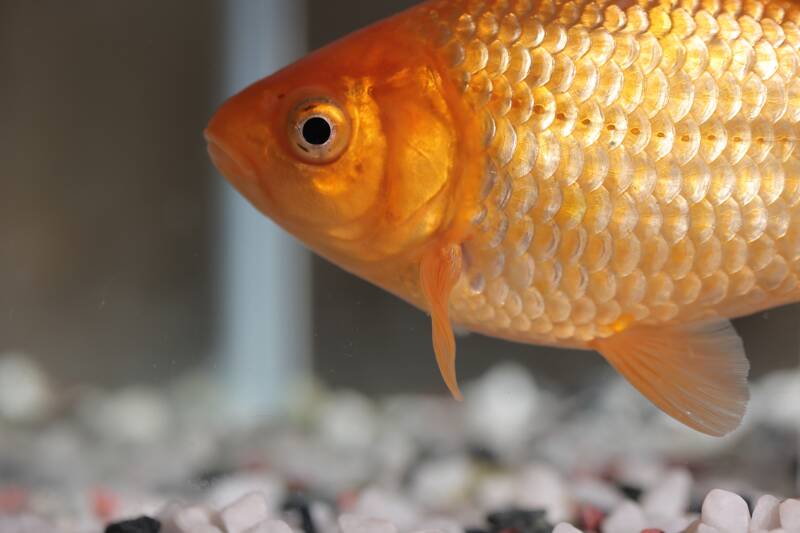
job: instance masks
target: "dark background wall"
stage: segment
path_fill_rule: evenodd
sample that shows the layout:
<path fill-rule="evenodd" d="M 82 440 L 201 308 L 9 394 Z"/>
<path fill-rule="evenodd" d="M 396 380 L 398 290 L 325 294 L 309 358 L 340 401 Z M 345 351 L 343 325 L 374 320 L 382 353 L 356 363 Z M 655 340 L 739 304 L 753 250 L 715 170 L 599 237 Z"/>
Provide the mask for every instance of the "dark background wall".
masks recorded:
<path fill-rule="evenodd" d="M 214 190 L 201 133 L 216 96 L 217 9 L 213 0 L 182 2 L 107 2 L 100 0 L 76 2 L 26 2 L 0 1 L 0 189 L 0 351 L 20 350 L 45 359 L 47 367 L 66 381 L 99 380 L 113 384 L 171 374 L 192 365 L 210 342 L 214 315 L 211 280 Z"/>
<path fill-rule="evenodd" d="M 208 361 L 219 321 L 215 282 L 218 177 L 210 169 L 201 136 L 202 127 L 223 95 L 218 94 L 221 1 L 201 0 L 190 2 L 27 2 L 0 0 L 0 99 L 3 103 L 0 125 L 0 353 L 17 350 L 35 355 L 64 382 L 93 381 L 111 384 L 164 379 Z M 324 381 L 373 393 L 407 390 L 444 391 L 433 360 L 427 316 L 318 259 L 314 266 L 315 371 Z M 519 345 L 472 335 L 459 339 L 459 372 L 464 380 L 503 360 L 516 360 L 530 367 L 539 379 L 569 388 L 582 385 L 610 372 L 597 355 Z M 757 375 L 776 367 L 796 366 L 800 347 L 798 307 L 787 307 L 737 321 Z M 314 48 L 415 2 L 404 1 L 309 1 L 309 47 Z"/>

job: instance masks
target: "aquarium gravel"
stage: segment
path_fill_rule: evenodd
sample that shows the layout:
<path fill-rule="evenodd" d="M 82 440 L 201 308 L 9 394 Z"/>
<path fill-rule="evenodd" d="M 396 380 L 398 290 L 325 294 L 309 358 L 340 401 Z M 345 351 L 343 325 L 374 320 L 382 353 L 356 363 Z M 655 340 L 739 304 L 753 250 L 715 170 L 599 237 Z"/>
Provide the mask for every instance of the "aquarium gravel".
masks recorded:
<path fill-rule="evenodd" d="M 371 400 L 353 391 L 331 391 L 316 383 L 301 383 L 286 401 L 286 415 L 263 422 L 238 420 L 223 386 L 201 373 L 183 378 L 165 389 L 131 387 L 113 392 L 92 388 L 61 390 L 26 357 L 0 357 L 0 383 L 16 383 L 17 394 L 0 393 L 0 532 L 5 533 L 258 533 L 418 533 L 681 532 L 711 533 L 800 532 L 800 501 L 796 484 L 800 405 L 787 399 L 800 397 L 800 371 L 783 371 L 755 382 L 751 407 L 743 427 L 725 439 L 708 438 L 685 428 L 650 406 L 627 384 L 617 379 L 579 396 L 562 395 L 538 384 L 523 368 L 501 365 L 466 387 L 463 405 L 443 396 L 410 395 Z"/>

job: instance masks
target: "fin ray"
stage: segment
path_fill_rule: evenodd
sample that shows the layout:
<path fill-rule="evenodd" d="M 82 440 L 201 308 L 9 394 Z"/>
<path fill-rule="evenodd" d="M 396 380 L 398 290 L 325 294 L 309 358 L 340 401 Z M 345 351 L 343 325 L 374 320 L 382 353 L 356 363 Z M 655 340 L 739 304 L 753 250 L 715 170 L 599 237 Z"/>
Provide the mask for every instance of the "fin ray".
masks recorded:
<path fill-rule="evenodd" d="M 458 385 L 455 362 L 456 354 L 456 345 L 452 326 L 449 317 L 449 297 L 452 289 L 461 274 L 462 262 L 461 247 L 456 245 L 449 245 L 442 248 L 433 250 L 424 256 L 420 265 L 420 283 L 428 303 L 432 322 L 433 345 L 440 372 L 448 388 L 455 399 L 461 400 L 462 396 Z"/>
<path fill-rule="evenodd" d="M 605 339 L 597 339 L 593 346 L 647 398 L 671 416 L 698 431 L 715 436 L 722 436 L 736 429 L 743 418 L 749 396 L 747 378 L 749 367 L 741 340 L 727 319 L 710 322 L 669 327 L 637 326 Z"/>

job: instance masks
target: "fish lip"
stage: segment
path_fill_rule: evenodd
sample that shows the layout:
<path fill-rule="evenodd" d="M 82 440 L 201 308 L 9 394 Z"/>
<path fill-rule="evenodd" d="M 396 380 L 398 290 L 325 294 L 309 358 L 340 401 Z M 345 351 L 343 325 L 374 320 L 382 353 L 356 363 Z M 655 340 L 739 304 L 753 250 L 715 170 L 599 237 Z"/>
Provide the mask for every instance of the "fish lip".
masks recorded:
<path fill-rule="evenodd" d="M 252 163 L 240 154 L 230 148 L 225 141 L 211 131 L 209 127 L 204 130 L 204 137 L 206 141 L 209 155 L 217 169 L 224 175 L 230 179 L 239 178 L 244 178 L 250 180 L 256 180 L 256 175 L 255 168 Z"/>
<path fill-rule="evenodd" d="M 212 161 L 217 170 L 226 178 L 229 183 L 254 205 L 270 217 L 274 219 L 272 214 L 275 210 L 274 202 L 264 183 L 260 180 L 253 164 L 245 157 L 232 150 L 226 149 L 226 144 L 220 137 L 212 132 L 207 127 L 204 131 L 204 136 L 207 142 L 207 150 Z"/>

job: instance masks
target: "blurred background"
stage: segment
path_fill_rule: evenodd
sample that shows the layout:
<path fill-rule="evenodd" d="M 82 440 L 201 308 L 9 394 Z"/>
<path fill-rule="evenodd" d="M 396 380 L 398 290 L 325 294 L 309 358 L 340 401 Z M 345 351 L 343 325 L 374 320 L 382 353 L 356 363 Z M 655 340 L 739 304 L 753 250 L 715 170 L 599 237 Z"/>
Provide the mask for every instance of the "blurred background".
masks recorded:
<path fill-rule="evenodd" d="M 203 364 L 225 376 L 245 409 L 271 409 L 280 399 L 285 378 L 311 372 L 324 382 L 374 395 L 405 391 L 443 392 L 433 358 L 427 316 L 306 252 L 256 212 L 211 168 L 201 133 L 212 112 L 226 97 L 311 50 L 368 23 L 415 3 L 409 0 L 267 1 L 121 2 L 87 1 L 77 10 L 74 3 L 0 1 L 0 6 L 0 98 L 4 102 L 0 133 L 0 353 L 22 353 L 34 358 L 63 385 L 92 382 L 113 388 L 137 382 L 161 383 Z M 537 379 L 569 393 L 610 374 L 606 364 L 594 354 L 527 346 L 471 335 L 459 340 L 459 373 L 466 381 L 500 361 L 514 360 L 529 368 Z M 800 340 L 797 305 L 735 321 L 745 341 L 755 375 L 797 365 Z"/>
<path fill-rule="evenodd" d="M 220 506 L 254 489 L 266 491 L 276 514 L 297 502 L 282 497 L 304 489 L 331 504 L 330 512 L 403 510 L 402 501 L 473 525 L 501 506 L 546 510 L 550 519 L 578 519 L 576 503 L 590 503 L 605 512 L 650 490 L 668 502 L 684 501 L 674 512 L 696 511 L 708 489 L 721 486 L 755 499 L 765 489 L 780 495 L 800 494 L 800 306 L 788 306 L 735 321 L 752 363 L 753 397 L 743 428 L 723 440 L 704 437 L 663 416 L 611 370 L 597 354 L 509 343 L 477 335 L 459 337 L 458 372 L 467 394 L 463 405 L 449 399 L 434 361 L 428 316 L 312 255 L 256 211 L 212 168 L 202 135 L 206 123 L 224 99 L 314 49 L 371 22 L 416 3 L 411 0 L 194 0 L 190 2 L 84 0 L 80 2 L 0 0 L 0 433 L 0 532 L 4 513 L 30 512 L 48 517 L 69 516 L 88 533 L 115 518 L 151 513 L 177 496 Z"/>

